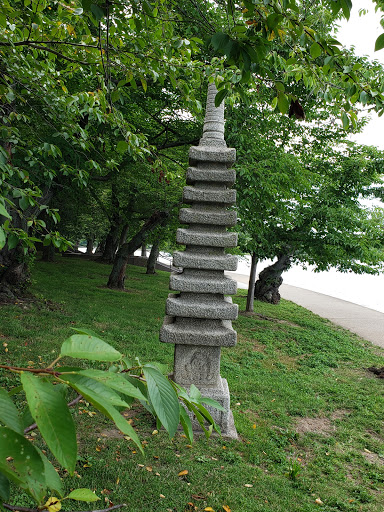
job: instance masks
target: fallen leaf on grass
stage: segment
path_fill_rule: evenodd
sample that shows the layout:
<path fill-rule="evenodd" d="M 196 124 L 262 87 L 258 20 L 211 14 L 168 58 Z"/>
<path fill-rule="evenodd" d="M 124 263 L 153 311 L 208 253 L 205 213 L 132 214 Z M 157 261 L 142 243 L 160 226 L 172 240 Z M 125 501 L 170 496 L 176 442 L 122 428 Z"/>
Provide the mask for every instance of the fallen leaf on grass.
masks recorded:
<path fill-rule="evenodd" d="M 61 502 L 58 498 L 54 497 L 50 497 L 47 501 L 44 506 L 46 507 L 49 512 L 59 512 L 61 509 Z"/>
<path fill-rule="evenodd" d="M 152 472 L 153 470 L 153 468 L 151 466 L 147 466 L 146 469 L 148 472 Z"/>
<path fill-rule="evenodd" d="M 317 504 L 322 505 L 323 503 L 321 499 L 319 498 L 318 497 L 315 501 Z"/>
<path fill-rule="evenodd" d="M 244 486 L 248 488 L 252 488 L 254 486 L 251 484 L 244 484 Z"/>
<path fill-rule="evenodd" d="M 211 507 L 207 507 L 203 510 L 206 512 L 215 512 L 213 508 Z"/>
<path fill-rule="evenodd" d="M 231 510 L 229 506 L 223 505 L 223 508 L 225 512 L 231 512 Z"/>
<path fill-rule="evenodd" d="M 179 472 L 178 475 L 179 476 L 184 476 L 188 474 L 189 473 L 188 470 L 183 470 Z"/>
<path fill-rule="evenodd" d="M 161 494 L 160 493 L 160 498 L 165 498 L 165 495 Z"/>

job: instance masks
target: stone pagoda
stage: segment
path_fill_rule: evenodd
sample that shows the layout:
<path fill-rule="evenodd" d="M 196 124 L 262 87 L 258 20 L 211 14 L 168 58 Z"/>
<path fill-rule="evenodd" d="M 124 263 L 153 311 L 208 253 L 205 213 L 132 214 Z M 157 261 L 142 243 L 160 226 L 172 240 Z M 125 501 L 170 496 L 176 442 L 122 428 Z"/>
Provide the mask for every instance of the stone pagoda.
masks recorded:
<path fill-rule="evenodd" d="M 237 336 L 230 321 L 237 319 L 238 308 L 228 296 L 237 293 L 237 282 L 223 275 L 225 270 L 237 270 L 237 257 L 225 253 L 225 249 L 237 245 L 237 233 L 227 232 L 225 228 L 236 225 L 236 212 L 228 208 L 235 204 L 236 192 L 230 188 L 235 183 L 235 171 L 230 168 L 236 158 L 236 150 L 227 147 L 224 137 L 224 103 L 216 109 L 214 101 L 217 90 L 214 84 L 209 84 L 203 135 L 198 146 L 190 148 L 189 154 L 190 166 L 187 172 L 187 185 L 184 189 L 183 202 L 191 207 L 181 209 L 179 220 L 188 227 L 177 229 L 177 242 L 186 246 L 185 251 L 174 252 L 173 265 L 182 268 L 182 272 L 171 274 L 170 289 L 179 292 L 169 295 L 166 305 L 166 316 L 160 334 L 160 341 L 175 344 L 173 380 L 188 390 L 191 384 L 197 386 L 203 395 L 216 400 L 225 408 L 226 412 L 208 408 L 224 435 L 237 437 L 230 409 L 230 397 L 227 381 L 220 376 L 220 366 L 221 346 L 235 346 Z"/>

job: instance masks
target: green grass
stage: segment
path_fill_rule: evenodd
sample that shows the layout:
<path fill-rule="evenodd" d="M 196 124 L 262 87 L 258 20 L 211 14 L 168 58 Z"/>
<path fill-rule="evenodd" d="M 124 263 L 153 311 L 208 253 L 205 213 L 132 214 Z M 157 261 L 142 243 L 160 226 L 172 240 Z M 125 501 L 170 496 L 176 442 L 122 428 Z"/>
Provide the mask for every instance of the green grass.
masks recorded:
<path fill-rule="evenodd" d="M 91 409 L 85 404 L 73 412 L 79 427 L 80 451 L 76 477 L 65 476 L 68 488 L 91 487 L 107 503 L 127 503 L 129 512 L 178 512 L 203 511 L 207 506 L 222 512 L 224 504 L 233 512 L 268 512 L 357 511 L 381 512 L 384 508 L 383 490 L 384 486 L 383 382 L 365 370 L 370 366 L 384 366 L 383 350 L 287 301 L 277 306 L 256 303 L 256 314 L 250 315 L 240 314 L 234 326 L 238 332 L 238 346 L 222 350 L 221 374 L 228 380 L 239 441 L 197 439 L 191 448 L 179 433 L 170 441 L 164 432 L 152 435 L 155 426 L 147 414 L 138 408 L 132 411 L 132 419 L 146 442 L 145 457 L 141 456 L 127 440 L 115 437 L 110 424 L 98 415 L 90 416 Z M 128 267 L 125 292 L 111 291 L 105 287 L 110 267 L 82 259 L 59 258 L 55 264 L 36 262 L 33 272 L 34 283 L 32 290 L 40 300 L 1 307 L 0 346 L 2 363 L 23 365 L 35 360 L 35 366 L 46 365 L 57 356 L 61 344 L 72 332 L 70 327 L 88 327 L 129 357 L 139 357 L 143 362 L 158 361 L 172 368 L 173 347 L 158 341 L 168 290 L 169 274 L 161 271 L 155 276 L 147 276 L 142 268 Z M 245 307 L 245 293 L 241 291 L 235 298 L 243 311 Z M 0 378 L 1 385 L 11 384 L 13 378 L 2 372 Z M 29 504 L 28 499 L 21 495 L 14 498 L 13 504 Z M 188 470 L 187 476 L 179 477 L 178 472 Z M 64 501 L 66 510 L 71 510 L 71 504 Z"/>

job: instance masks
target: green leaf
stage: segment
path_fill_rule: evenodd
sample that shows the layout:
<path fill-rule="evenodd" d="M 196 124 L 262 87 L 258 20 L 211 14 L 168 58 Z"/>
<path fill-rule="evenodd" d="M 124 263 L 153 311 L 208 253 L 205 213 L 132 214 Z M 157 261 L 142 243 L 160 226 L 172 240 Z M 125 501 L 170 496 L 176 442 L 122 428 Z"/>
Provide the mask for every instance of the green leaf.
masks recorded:
<path fill-rule="evenodd" d="M 71 414 L 65 401 L 61 393 L 56 392 L 51 382 L 42 379 L 26 372 L 22 372 L 20 376 L 31 413 L 38 426 L 40 432 L 45 441 L 52 452 L 61 465 L 67 469 L 72 474 L 75 467 L 77 456 L 77 444 L 75 426 Z"/>
<path fill-rule="evenodd" d="M 340 0 L 341 7 L 344 15 L 347 20 L 349 20 L 350 16 L 350 11 L 352 7 L 352 3 L 351 0 Z"/>
<path fill-rule="evenodd" d="M 384 33 L 383 33 L 376 39 L 375 46 L 375 51 L 378 51 L 384 48 Z"/>
<path fill-rule="evenodd" d="M 16 407 L 6 391 L 2 388 L 0 388 L 0 422 L 4 424 L 4 425 L 21 434 L 23 434 L 23 430 L 18 412 Z"/>
<path fill-rule="evenodd" d="M 211 39 L 212 46 L 213 46 L 215 50 L 220 50 L 224 51 L 225 46 L 227 45 L 230 40 L 230 37 L 226 34 L 221 32 L 217 32 L 219 33 L 214 34 Z"/>
<path fill-rule="evenodd" d="M 193 441 L 193 434 L 192 423 L 188 414 L 182 404 L 180 404 L 180 422 L 182 426 L 183 430 L 189 441 L 191 444 Z"/>
<path fill-rule="evenodd" d="M 140 78 L 140 79 L 144 92 L 147 92 L 147 86 L 148 88 L 147 82 L 144 78 Z"/>
<path fill-rule="evenodd" d="M 178 398 L 172 386 L 167 379 L 155 368 L 143 366 L 143 370 L 147 383 L 149 397 L 152 405 L 160 421 L 169 434 L 170 437 L 173 437 L 177 429 L 180 420 L 179 403 Z"/>
<path fill-rule="evenodd" d="M 96 20 L 99 21 L 103 18 L 104 18 L 105 14 L 103 10 L 97 5 L 95 4 L 91 4 L 90 9 Z"/>
<path fill-rule="evenodd" d="M 96 337 L 87 335 L 73 335 L 64 342 L 61 348 L 60 356 L 68 356 L 73 358 L 97 361 L 103 361 L 110 362 L 118 360 L 122 357 L 122 354 L 116 350 L 111 346 L 102 340 Z"/>
<path fill-rule="evenodd" d="M 44 465 L 39 453 L 31 443 L 20 434 L 6 427 L 0 427 L 0 472 L 10 480 L 29 492 L 37 501 L 41 500 L 45 493 L 45 480 Z"/>
<path fill-rule="evenodd" d="M 0 250 L 5 246 L 6 240 L 6 234 L 2 227 L 0 227 Z"/>
<path fill-rule="evenodd" d="M 348 115 L 344 112 L 343 111 L 341 118 L 342 116 L 342 122 L 344 130 L 347 130 L 349 126 L 350 123 Z"/>
<path fill-rule="evenodd" d="M 22 196 L 19 200 L 19 205 L 22 210 L 25 211 L 30 205 L 28 198 L 26 196 Z"/>
<path fill-rule="evenodd" d="M 369 99 L 369 96 L 366 91 L 361 91 L 360 95 L 359 100 L 362 104 L 364 104 L 368 103 Z"/>
<path fill-rule="evenodd" d="M 228 95 L 229 91 L 230 90 L 225 89 L 222 89 L 216 94 L 215 99 L 215 107 L 218 107 L 227 95 Z"/>
<path fill-rule="evenodd" d="M 77 16 L 78 16 L 82 14 L 83 12 L 83 8 L 77 8 L 72 12 Z"/>
<path fill-rule="evenodd" d="M 0 472 L 0 501 L 8 501 L 10 496 L 10 484 L 8 478 Z"/>
<path fill-rule="evenodd" d="M 104 384 L 109 387 L 124 394 L 137 399 L 146 401 L 147 399 L 141 392 L 139 389 L 126 380 L 124 376 L 120 374 L 102 371 L 103 370 L 89 369 L 88 370 L 80 371 L 78 375 L 84 375 Z"/>
<path fill-rule="evenodd" d="M 51 463 L 47 458 L 41 451 L 38 447 L 37 449 L 43 461 L 44 465 L 44 469 L 46 484 L 48 488 L 56 493 L 61 497 L 63 496 L 62 482 L 57 472 Z"/>
<path fill-rule="evenodd" d="M 133 442 L 137 445 L 141 452 L 144 453 L 141 443 L 134 429 L 111 404 L 109 400 L 105 400 L 103 396 L 100 394 L 100 390 L 103 385 L 94 381 L 99 387 L 95 387 L 87 386 L 84 381 L 78 379 L 92 380 L 77 375 L 73 375 L 68 378 L 71 386 L 75 389 L 89 402 L 98 410 L 103 414 L 114 422 L 118 429 L 131 438 Z"/>
<path fill-rule="evenodd" d="M 114 390 L 107 386 L 103 383 L 88 377 L 82 376 L 78 374 L 74 375 L 69 374 L 69 375 L 62 376 L 70 386 L 77 390 L 84 396 L 84 393 L 92 393 L 96 394 L 111 405 L 114 406 L 124 407 L 128 407 L 128 405 Z"/>
<path fill-rule="evenodd" d="M 120 153 L 123 153 L 128 150 L 129 144 L 124 140 L 117 142 L 116 150 Z"/>
<path fill-rule="evenodd" d="M 282 114 L 286 114 L 288 112 L 289 106 L 289 102 L 287 96 L 283 93 L 279 93 L 278 98 L 278 107 L 280 111 Z"/>
<path fill-rule="evenodd" d="M 315 58 L 319 57 L 322 53 L 322 49 L 320 45 L 316 42 L 312 44 L 310 48 L 310 53 L 313 58 Z"/>
<path fill-rule="evenodd" d="M 203 404 L 208 405 L 216 409 L 221 411 L 226 412 L 226 409 L 220 405 L 220 403 L 215 400 L 208 397 L 202 397 L 199 401 L 200 404 Z"/>
<path fill-rule="evenodd" d="M 15 248 L 19 242 L 19 238 L 15 235 L 14 234 L 10 234 L 9 233 L 7 242 L 8 246 L 8 249 L 11 250 Z"/>
<path fill-rule="evenodd" d="M 278 98 L 276 97 L 274 97 L 271 103 L 271 108 L 274 110 L 276 107 L 278 102 Z"/>
<path fill-rule="evenodd" d="M 76 489 L 70 493 L 67 497 L 67 498 L 79 501 L 94 502 L 100 500 L 100 499 L 92 490 L 85 488 L 78 488 L 80 489 Z"/>
<path fill-rule="evenodd" d="M 9 213 L 6 209 L 3 203 L 1 201 L 0 203 L 0 216 L 3 216 L 7 218 L 12 219 L 11 215 Z"/>
<path fill-rule="evenodd" d="M 193 383 L 190 387 L 189 393 L 189 397 L 193 400 L 199 401 L 202 396 L 200 391 Z"/>
<path fill-rule="evenodd" d="M 277 90 L 283 92 L 285 91 L 285 87 L 283 83 L 281 82 L 275 82 L 275 86 Z"/>

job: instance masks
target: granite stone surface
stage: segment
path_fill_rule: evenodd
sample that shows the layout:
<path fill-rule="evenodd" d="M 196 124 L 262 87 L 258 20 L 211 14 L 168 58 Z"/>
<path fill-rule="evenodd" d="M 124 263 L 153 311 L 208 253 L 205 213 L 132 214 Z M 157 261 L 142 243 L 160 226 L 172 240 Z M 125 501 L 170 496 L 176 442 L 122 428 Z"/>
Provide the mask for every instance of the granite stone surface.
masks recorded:
<path fill-rule="evenodd" d="M 206 113 L 202 137 L 198 147 L 191 147 L 189 152 L 190 166 L 187 172 L 187 184 L 183 192 L 183 202 L 191 206 L 180 210 L 180 221 L 188 227 L 177 229 L 177 242 L 186 246 L 185 252 L 175 251 L 173 266 L 181 267 L 181 271 L 172 275 L 170 279 L 170 289 L 180 293 L 169 294 L 166 304 L 166 316 L 160 332 L 160 341 L 175 344 L 174 372 L 173 377 L 175 382 L 188 389 L 192 384 L 198 387 L 203 395 L 218 401 L 225 411 L 209 407 L 209 411 L 222 430 L 223 435 L 237 437 L 230 408 L 230 397 L 227 381 L 220 376 L 220 355 L 222 346 L 233 346 L 236 342 L 236 334 L 230 321 L 237 319 L 238 307 L 229 296 L 236 293 L 237 283 L 224 275 L 224 270 L 236 270 L 238 258 L 224 253 L 226 248 L 237 246 L 237 233 L 225 231 L 236 224 L 236 210 L 230 209 L 236 202 L 236 191 L 230 188 L 235 180 L 235 172 L 231 167 L 236 157 L 235 149 L 227 148 L 224 136 L 224 103 L 217 108 L 214 103 L 217 92 L 215 85 L 210 83 L 208 90 Z M 193 422 L 194 428 L 198 429 L 198 422 Z"/>
<path fill-rule="evenodd" d="M 175 267 L 184 267 L 193 269 L 222 270 L 233 271 L 237 269 L 237 257 L 229 254 L 199 254 L 188 252 L 175 251 L 173 257 L 173 263 Z"/>

